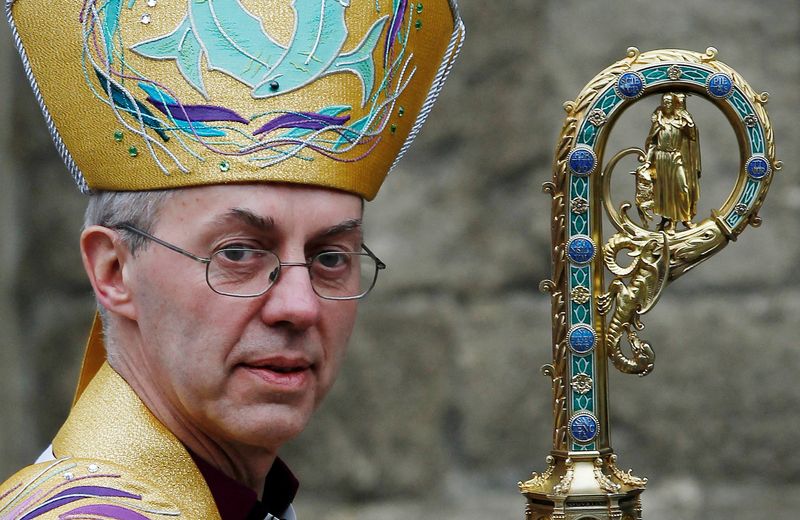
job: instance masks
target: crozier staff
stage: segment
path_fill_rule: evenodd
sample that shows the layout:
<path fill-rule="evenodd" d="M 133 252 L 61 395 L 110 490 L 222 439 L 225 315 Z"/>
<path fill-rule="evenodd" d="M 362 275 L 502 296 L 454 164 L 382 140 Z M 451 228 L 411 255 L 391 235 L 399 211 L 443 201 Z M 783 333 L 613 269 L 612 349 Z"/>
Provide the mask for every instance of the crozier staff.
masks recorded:
<path fill-rule="evenodd" d="M 299 0 L 280 6 L 252 1 L 209 0 L 204 2 L 17 0 L 8 3 L 13 35 L 57 147 L 80 189 L 90 197 L 79 249 L 100 310 L 89 341 L 73 409 L 52 443 L 37 461 L 0 485 L 0 518 L 228 519 L 292 519 L 297 482 L 277 454 L 282 444 L 300 433 L 335 380 L 354 323 L 357 301 L 371 291 L 384 264 L 364 243 L 362 228 L 363 201 L 374 198 L 386 174 L 414 139 L 440 90 L 461 45 L 463 28 L 454 2 L 445 0 L 356 2 Z"/>

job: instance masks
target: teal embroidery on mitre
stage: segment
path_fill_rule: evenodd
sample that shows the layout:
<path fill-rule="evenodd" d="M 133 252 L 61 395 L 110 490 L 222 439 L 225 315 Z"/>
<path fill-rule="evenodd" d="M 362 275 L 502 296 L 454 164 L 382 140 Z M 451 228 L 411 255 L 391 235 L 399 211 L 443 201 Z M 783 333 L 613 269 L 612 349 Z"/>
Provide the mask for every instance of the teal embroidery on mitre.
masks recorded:
<path fill-rule="evenodd" d="M 265 98 L 297 90 L 326 75 L 343 72 L 354 73 L 362 83 L 362 107 L 372 93 L 375 75 L 375 67 L 372 56 L 388 17 L 379 18 L 353 50 L 342 52 L 348 31 L 345 21 L 345 11 L 350 5 L 349 0 L 293 0 L 292 7 L 295 13 L 295 25 L 290 44 L 286 48 L 268 35 L 259 19 L 245 9 L 238 0 L 189 0 L 187 15 L 175 30 L 166 35 L 132 45 L 131 50 L 145 57 L 162 60 L 174 60 L 187 83 L 208 98 L 201 71 L 201 58 L 205 56 L 209 69 L 225 73 L 250 87 L 253 98 Z"/>
<path fill-rule="evenodd" d="M 341 132 L 340 136 L 334 145 L 334 149 L 339 149 L 349 144 L 358 140 L 360 136 L 365 132 L 368 125 L 374 118 L 374 114 L 371 113 L 366 116 L 356 121 L 350 125 L 347 130 Z"/>
<path fill-rule="evenodd" d="M 110 82 L 99 70 L 95 69 L 96 75 L 104 92 L 110 95 L 110 98 L 113 104 L 117 109 L 135 116 L 140 119 L 143 124 L 151 128 L 166 142 L 169 138 L 161 121 L 142 103 L 126 93 L 122 88 L 115 84 Z"/>
<path fill-rule="evenodd" d="M 202 49 L 200 43 L 195 36 L 187 16 L 182 22 L 172 33 L 158 39 L 144 42 L 132 47 L 134 51 L 147 57 L 163 60 L 175 59 L 179 70 L 188 83 L 205 97 L 208 98 L 203 82 L 201 66 L 201 59 Z M 219 59 L 217 54 L 220 49 L 214 49 L 213 53 L 206 53 L 209 66 Z M 234 63 L 234 58 L 243 56 L 235 50 L 229 53 L 232 57 L 227 61 Z"/>
<path fill-rule="evenodd" d="M 86 0 L 78 20 L 83 26 L 82 66 L 87 84 L 96 98 L 112 109 L 121 132 L 143 140 L 129 147 L 131 158 L 146 152 L 167 176 L 172 162 L 180 172 L 190 172 L 193 160 L 204 162 L 203 150 L 223 155 L 229 168 L 228 158 L 241 157 L 263 169 L 294 157 L 308 161 L 320 156 L 337 161 L 355 162 L 370 154 L 381 139 L 399 96 L 406 89 L 416 70 L 412 54 L 406 50 L 411 21 L 408 0 L 393 0 L 391 15 L 374 14 L 375 20 L 355 47 L 342 50 L 349 35 L 344 16 L 350 4 L 343 0 L 294 0 L 295 24 L 289 45 L 279 44 L 265 32 L 261 20 L 243 8 L 240 0 L 188 0 L 188 12 L 171 33 L 130 46 L 122 37 L 119 18 L 126 1 L 130 9 L 135 0 Z M 253 98 L 264 98 L 299 89 L 329 74 L 349 72 L 362 81 L 361 107 L 367 112 L 357 120 L 351 119 L 353 107 L 350 103 L 308 108 L 300 111 L 274 110 L 256 115 L 242 115 L 218 103 L 187 104 L 162 80 L 145 75 L 130 61 L 124 48 L 150 59 L 174 60 L 182 78 L 209 101 L 204 82 L 202 60 L 206 59 L 207 67 L 232 76 L 252 89 Z M 386 60 L 378 76 L 372 55 L 377 54 Z M 189 155 L 185 159 L 175 154 L 180 149 Z"/>
<path fill-rule="evenodd" d="M 114 63 L 113 48 L 113 39 L 118 27 L 119 17 L 121 9 L 122 0 L 109 0 L 102 8 L 104 14 L 102 28 L 103 28 L 104 40 L 106 47 L 106 52 L 109 59 L 110 63 Z"/>

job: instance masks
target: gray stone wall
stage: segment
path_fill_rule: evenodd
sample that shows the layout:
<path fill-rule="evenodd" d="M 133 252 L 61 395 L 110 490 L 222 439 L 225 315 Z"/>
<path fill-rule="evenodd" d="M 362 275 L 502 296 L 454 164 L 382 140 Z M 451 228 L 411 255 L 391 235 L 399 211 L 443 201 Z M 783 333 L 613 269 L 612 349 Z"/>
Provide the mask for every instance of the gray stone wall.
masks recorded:
<path fill-rule="evenodd" d="M 611 373 L 612 440 L 623 464 L 652 479 L 644 503 L 649 519 L 795 519 L 800 505 L 800 456 L 797 448 L 800 354 L 797 329 L 800 307 L 799 177 L 800 5 L 795 0 L 647 1 L 509 0 L 462 2 L 469 39 L 427 127 L 367 211 L 369 245 L 390 265 L 374 294 L 364 303 L 345 369 L 332 394 L 306 432 L 284 453 L 304 482 L 298 506 L 302 518 L 363 519 L 429 518 L 522 518 L 523 501 L 516 492 L 516 481 L 541 468 L 550 445 L 550 385 L 538 371 L 550 355 L 549 300 L 537 292 L 538 281 L 549 276 L 549 201 L 539 189 L 549 179 L 553 150 L 563 117 L 562 102 L 575 96 L 590 78 L 634 45 L 643 50 L 676 47 L 702 51 L 711 45 L 759 91 L 767 89 L 782 169 L 763 208 L 764 226 L 745 234 L 715 258 L 672 286 L 646 320 L 644 335 L 658 351 L 656 372 L 644 379 Z M 2 161 L 0 271 L 0 473 L 4 477 L 45 447 L 67 412 L 93 304 L 76 249 L 83 202 L 53 150 L 3 26 L 0 59 L 0 157 Z M 733 135 L 697 102 L 703 147 L 705 204 L 709 207 L 730 189 L 730 165 L 736 167 Z M 618 130 L 620 146 L 641 146 L 645 126 L 634 112 Z"/>

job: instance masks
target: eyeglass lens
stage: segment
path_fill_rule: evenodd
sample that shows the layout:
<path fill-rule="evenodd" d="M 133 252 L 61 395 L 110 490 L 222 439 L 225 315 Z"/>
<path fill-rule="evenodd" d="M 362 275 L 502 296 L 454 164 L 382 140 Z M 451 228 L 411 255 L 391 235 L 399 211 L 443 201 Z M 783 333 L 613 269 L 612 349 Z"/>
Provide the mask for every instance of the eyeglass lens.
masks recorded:
<path fill-rule="evenodd" d="M 277 281 L 281 270 L 298 266 L 294 264 L 281 264 L 279 259 L 272 251 L 243 248 L 225 248 L 213 254 L 207 268 L 207 280 L 210 287 L 218 293 L 235 296 L 256 296 L 264 293 Z M 307 266 L 313 290 L 321 297 L 333 299 L 344 299 L 361 297 L 371 289 L 377 276 L 377 267 L 375 259 L 366 253 L 338 252 L 331 251 L 321 253 L 313 257 Z"/>

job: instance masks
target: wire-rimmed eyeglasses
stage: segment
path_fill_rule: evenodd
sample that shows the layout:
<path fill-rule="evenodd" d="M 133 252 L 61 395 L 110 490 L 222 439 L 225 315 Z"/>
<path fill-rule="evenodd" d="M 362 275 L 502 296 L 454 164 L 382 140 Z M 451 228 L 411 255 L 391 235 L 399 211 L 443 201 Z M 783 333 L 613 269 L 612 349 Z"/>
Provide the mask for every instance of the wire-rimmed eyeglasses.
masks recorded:
<path fill-rule="evenodd" d="M 263 295 L 277 282 L 284 267 L 304 267 L 308 269 L 312 288 L 319 297 L 330 300 L 351 300 L 363 298 L 375 285 L 379 271 L 387 266 L 369 250 L 366 245 L 360 244 L 364 252 L 355 252 L 331 250 L 318 253 L 303 262 L 282 262 L 273 251 L 239 246 L 224 247 L 213 252 L 210 257 L 201 257 L 154 236 L 130 224 L 124 223 L 114 227 L 135 234 L 206 265 L 206 281 L 211 290 L 219 294 L 234 297 L 257 297 Z"/>

